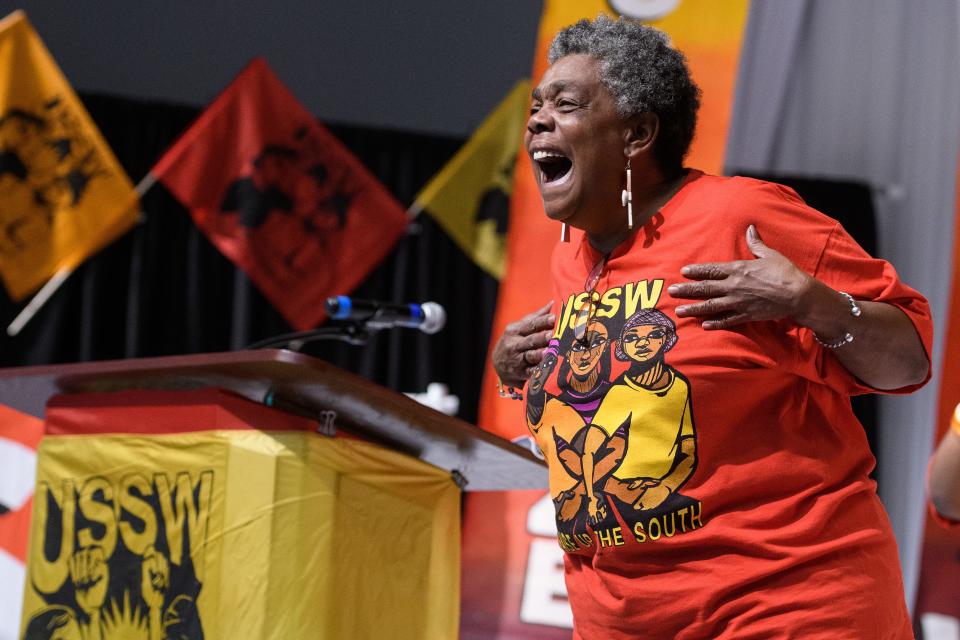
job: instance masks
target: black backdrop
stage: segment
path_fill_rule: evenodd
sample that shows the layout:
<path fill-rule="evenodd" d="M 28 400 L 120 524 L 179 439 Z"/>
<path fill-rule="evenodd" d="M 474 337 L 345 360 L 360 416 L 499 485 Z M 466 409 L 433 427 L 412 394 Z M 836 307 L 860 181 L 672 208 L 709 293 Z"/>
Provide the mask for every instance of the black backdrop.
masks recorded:
<path fill-rule="evenodd" d="M 0 335 L 0 367 L 223 351 L 292 330 L 239 271 L 194 226 L 188 213 L 161 185 L 155 185 L 142 200 L 144 222 L 79 268 L 16 338 Z M 460 417 L 473 422 L 496 297 L 497 281 L 472 264 L 433 220 L 420 215 L 387 258 L 352 295 L 394 302 L 437 301 L 448 310 L 447 328 L 432 337 L 404 328 L 381 333 L 363 347 L 328 342 L 307 344 L 302 350 L 400 391 L 423 391 L 430 381 L 444 382 L 461 400 Z M 159 103 L 149 103 L 100 95 L 82 95 L 82 100 L 133 181 L 141 179 L 165 150 L 197 115 L 198 109 Z M 464 140 L 334 125 L 330 128 L 406 207 L 418 191 L 460 147 Z M 6 327 L 21 307 L 0 292 L 0 319 Z"/>

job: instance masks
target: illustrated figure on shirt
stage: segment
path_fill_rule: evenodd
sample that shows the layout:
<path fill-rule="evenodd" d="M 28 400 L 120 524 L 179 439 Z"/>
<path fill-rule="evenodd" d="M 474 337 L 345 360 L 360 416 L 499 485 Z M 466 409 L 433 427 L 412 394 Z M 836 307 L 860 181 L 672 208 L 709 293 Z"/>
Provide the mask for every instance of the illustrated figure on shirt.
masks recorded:
<path fill-rule="evenodd" d="M 560 465 L 551 466 L 551 487 L 557 491 L 553 498 L 557 516 L 558 530 L 564 533 L 584 532 L 587 519 L 585 487 L 582 474 L 582 454 L 588 427 L 610 385 L 609 329 L 599 319 L 591 319 L 580 339 L 569 338 L 562 343 L 553 342 L 530 379 L 527 398 L 527 415 L 528 425 L 542 450 Z M 608 473 L 619 464 L 624 448 L 608 446 L 596 453 L 597 469 L 601 474 Z M 561 391 L 557 397 L 551 396 L 544 391 L 543 385 L 559 362 L 558 381 Z M 558 361 L 557 350 L 563 348 L 563 359 Z"/>
<path fill-rule="evenodd" d="M 535 426 L 540 424 L 548 398 L 545 388 L 545 384 L 558 362 L 557 348 L 558 342 L 554 339 L 548 346 L 542 360 L 535 368 L 529 380 L 526 398 L 526 416 L 528 427 L 533 431 Z"/>
<path fill-rule="evenodd" d="M 568 446 L 557 445 L 573 440 L 586 426 L 582 417 L 571 407 L 545 391 L 544 386 L 557 362 L 556 350 L 549 350 L 530 378 L 527 394 L 527 419 L 528 427 L 543 455 L 550 461 L 549 468 L 552 497 L 557 514 L 558 528 L 564 528 L 563 522 L 572 523 L 579 510 L 583 491 L 579 497 L 577 489 L 583 485 L 579 474 L 574 475 L 555 462 L 571 455 L 579 456 L 568 451 Z"/>
<path fill-rule="evenodd" d="M 594 318 L 588 323 L 582 339 L 573 339 L 567 346 L 558 373 L 558 382 L 561 392 L 557 398 L 575 409 L 588 424 L 591 422 L 603 398 L 610 386 L 611 366 L 609 355 L 609 329 L 601 320 Z M 582 446 L 577 447 L 582 451 Z"/>
<path fill-rule="evenodd" d="M 674 322 L 658 309 L 646 309 L 633 314 L 625 323 L 615 350 L 616 359 L 629 363 L 630 367 L 608 390 L 587 431 L 582 460 L 583 474 L 589 520 L 595 524 L 608 517 L 607 499 L 630 525 L 667 510 L 684 507 L 691 500 L 676 493 L 693 473 L 696 465 L 696 442 L 689 383 L 682 374 L 665 362 L 665 354 L 674 347 L 678 339 Z M 610 451 L 622 451 L 617 467 L 608 471 L 604 462 Z"/>
<path fill-rule="evenodd" d="M 570 333 L 562 345 L 555 337 L 549 344 L 541 362 L 532 373 L 527 395 L 527 424 L 538 424 L 546 402 L 544 384 L 559 362 L 558 382 L 561 392 L 556 398 L 572 407 L 581 417 L 585 423 L 590 423 L 605 393 L 610 386 L 609 331 L 606 325 L 598 319 L 591 319 L 582 339 L 576 340 Z M 558 360 L 558 352 L 563 349 L 563 360 Z"/>

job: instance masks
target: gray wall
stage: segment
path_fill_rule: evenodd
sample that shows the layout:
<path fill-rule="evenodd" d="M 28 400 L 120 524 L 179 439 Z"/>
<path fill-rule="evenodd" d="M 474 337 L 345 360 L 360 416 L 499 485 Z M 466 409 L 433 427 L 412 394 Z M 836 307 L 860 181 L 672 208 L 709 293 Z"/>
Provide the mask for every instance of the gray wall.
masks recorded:
<path fill-rule="evenodd" d="M 542 3 L 537 1 L 485 0 L 481 2 L 430 0 L 381 1 L 371 0 L 278 0 L 274 2 L 210 0 L 197 2 L 144 0 L 25 0 L 15 3 L 0 1 L 0 16 L 18 8 L 24 9 L 76 90 L 155 99 L 201 106 L 212 100 L 252 56 L 262 55 L 305 106 L 323 121 L 467 136 L 520 78 L 529 75 Z"/>

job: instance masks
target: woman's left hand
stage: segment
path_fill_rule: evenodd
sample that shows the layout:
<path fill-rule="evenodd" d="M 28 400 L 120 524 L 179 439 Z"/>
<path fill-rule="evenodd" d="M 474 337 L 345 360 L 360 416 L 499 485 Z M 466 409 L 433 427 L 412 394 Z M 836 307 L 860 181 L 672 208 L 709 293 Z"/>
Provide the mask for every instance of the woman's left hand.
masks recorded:
<path fill-rule="evenodd" d="M 703 301 L 679 306 L 675 311 L 678 317 L 705 317 L 702 325 L 705 330 L 725 329 L 747 322 L 793 318 L 801 307 L 804 295 L 815 283 L 814 279 L 802 271 L 782 254 L 764 244 L 754 226 L 750 224 L 746 233 L 747 245 L 757 259 L 717 263 L 706 263 L 687 265 L 681 269 L 681 274 L 696 282 L 672 284 L 667 291 L 674 298 L 697 299 Z"/>

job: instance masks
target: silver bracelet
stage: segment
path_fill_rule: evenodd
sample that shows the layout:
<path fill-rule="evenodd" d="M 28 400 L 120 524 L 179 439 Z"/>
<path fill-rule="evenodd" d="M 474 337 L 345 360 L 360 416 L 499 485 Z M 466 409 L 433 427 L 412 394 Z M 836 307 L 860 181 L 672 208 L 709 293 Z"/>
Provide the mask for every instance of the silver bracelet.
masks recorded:
<path fill-rule="evenodd" d="M 832 349 L 836 349 L 852 342 L 854 338 L 852 334 L 848 332 L 844 332 L 842 336 L 833 342 L 825 342 L 814 332 L 812 332 L 815 340 L 818 344 L 825 348 Z M 858 317 L 862 314 L 862 309 L 851 295 L 845 292 L 837 292 L 849 302 L 850 306 L 850 312 L 853 317 Z"/>

